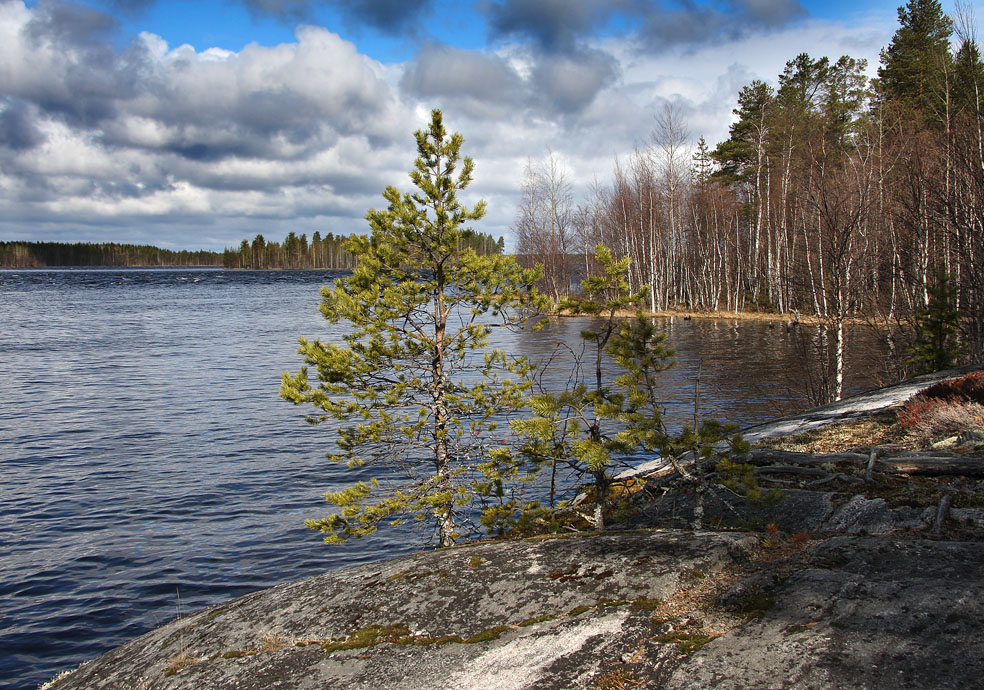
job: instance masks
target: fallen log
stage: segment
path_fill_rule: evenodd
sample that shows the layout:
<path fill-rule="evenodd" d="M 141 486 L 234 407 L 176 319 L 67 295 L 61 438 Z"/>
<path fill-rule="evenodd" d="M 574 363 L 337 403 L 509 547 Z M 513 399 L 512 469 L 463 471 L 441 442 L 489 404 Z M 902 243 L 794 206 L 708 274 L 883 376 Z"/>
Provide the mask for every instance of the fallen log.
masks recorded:
<path fill-rule="evenodd" d="M 829 474 L 823 470 L 818 468 L 787 465 L 770 465 L 768 466 L 762 466 L 757 468 L 757 472 L 763 474 L 767 473 L 780 474 L 794 474 L 825 477 Z"/>
<path fill-rule="evenodd" d="M 984 477 L 984 459 L 977 457 L 949 456 L 928 456 L 879 457 L 876 462 L 882 470 L 890 473 L 923 476 L 955 476 Z"/>
<path fill-rule="evenodd" d="M 748 453 L 735 456 L 733 461 L 753 465 L 757 467 L 777 464 L 792 465 L 803 467 L 815 467 L 832 463 L 845 462 L 860 466 L 864 466 L 869 456 L 856 453 L 846 453 L 820 454 L 772 449 L 754 449 Z"/>
<path fill-rule="evenodd" d="M 781 472 L 790 467 L 811 468 L 840 463 L 845 463 L 866 469 L 866 477 L 875 469 L 888 473 L 924 476 L 955 476 L 984 477 L 984 458 L 980 457 L 917 452 L 894 455 L 881 455 L 887 451 L 879 449 L 873 454 L 846 453 L 818 454 L 770 449 L 757 449 L 733 459 L 738 462 L 754 465 L 759 472 Z"/>

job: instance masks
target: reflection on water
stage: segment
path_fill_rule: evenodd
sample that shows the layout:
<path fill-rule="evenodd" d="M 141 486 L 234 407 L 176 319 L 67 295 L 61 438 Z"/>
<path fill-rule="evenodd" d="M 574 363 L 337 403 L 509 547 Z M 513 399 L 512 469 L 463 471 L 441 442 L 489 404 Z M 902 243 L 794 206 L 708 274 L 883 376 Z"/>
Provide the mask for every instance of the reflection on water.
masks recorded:
<path fill-rule="evenodd" d="M 712 418 L 746 427 L 800 410 L 807 406 L 803 339 L 811 343 L 817 339 L 816 327 L 754 321 L 736 321 L 672 317 L 657 320 L 667 336 L 667 346 L 675 350 L 674 365 L 660 375 L 659 388 L 663 395 L 667 422 L 672 429 L 693 422 L 695 394 L 699 395 L 699 410 L 702 418 Z M 531 329 L 511 334 L 512 340 L 499 345 L 508 351 L 520 352 L 538 361 L 550 362 L 545 379 L 547 388 L 559 390 L 569 382 L 576 357 L 583 352 L 583 342 L 579 335 L 585 324 L 585 319 L 561 318 L 551 320 L 549 326 L 538 332 Z M 857 393 L 879 385 L 869 364 L 878 345 L 869 333 L 859 330 L 854 334 L 849 349 L 846 394 Z M 581 355 L 590 381 L 593 377 L 593 349 Z M 606 362 L 606 372 L 611 371 L 611 362 Z"/>
<path fill-rule="evenodd" d="M 275 583 L 420 548 L 419 535 L 393 530 L 342 547 L 326 548 L 302 520 L 325 513 L 323 493 L 353 480 L 353 474 L 324 460 L 333 429 L 304 424 L 305 412 L 278 399 L 280 372 L 299 368 L 295 337 L 337 338 L 341 332 L 318 314 L 318 287 L 338 274 L 329 271 L 107 270 L 0 271 L 0 484 L 0 545 L 0 687 L 29 688 L 177 615 Z M 796 376 L 794 337 L 781 325 L 679 319 L 663 321 L 678 362 L 661 380 L 670 424 L 689 421 L 699 361 L 702 414 L 745 425 L 766 421 L 797 402 L 786 381 Z M 543 361 L 563 345 L 545 373 L 550 386 L 563 387 L 571 373 L 570 351 L 579 349 L 582 320 L 558 319 L 541 332 L 494 330 L 493 345 Z M 857 389 L 868 383 L 855 377 L 848 382 Z"/>

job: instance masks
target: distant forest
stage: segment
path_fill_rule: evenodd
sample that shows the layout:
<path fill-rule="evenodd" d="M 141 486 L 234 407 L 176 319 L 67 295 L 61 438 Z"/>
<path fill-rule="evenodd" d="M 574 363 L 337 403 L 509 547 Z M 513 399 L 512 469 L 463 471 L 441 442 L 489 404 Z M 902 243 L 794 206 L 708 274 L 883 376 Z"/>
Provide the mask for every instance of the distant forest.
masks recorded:
<path fill-rule="evenodd" d="M 0 268 L 38 268 L 64 266 L 134 267 L 139 266 L 222 266 L 226 268 L 263 269 L 350 269 L 356 266 L 356 258 L 342 248 L 345 237 L 329 234 L 323 238 L 317 230 L 309 241 L 306 234 L 289 233 L 283 242 L 267 241 L 259 234 L 250 242 L 244 239 L 238 249 L 227 249 L 223 252 L 205 251 L 173 251 L 152 246 L 111 243 L 79 243 L 0 241 Z M 462 249 L 471 248 L 479 254 L 502 254 L 505 239 L 468 231 L 462 239 Z"/>
<path fill-rule="evenodd" d="M 63 266 L 222 266 L 222 253 L 210 251 L 174 251 L 146 245 L 135 245 L 111 243 L 80 243 L 0 241 L 0 268 L 37 268 Z"/>
<path fill-rule="evenodd" d="M 266 241 L 262 235 L 257 235 L 251 243 L 244 239 L 238 249 L 226 249 L 222 256 L 222 265 L 227 268 L 258 269 L 348 269 L 356 267 L 356 257 L 343 249 L 344 236 L 335 236 L 330 233 L 323 238 L 317 230 L 309 241 L 306 234 L 297 235 L 291 231 L 282 243 Z M 500 254 L 504 251 L 504 240 L 501 236 L 497 241 L 490 235 L 467 231 L 462 238 L 462 249 L 471 248 L 481 255 Z"/>

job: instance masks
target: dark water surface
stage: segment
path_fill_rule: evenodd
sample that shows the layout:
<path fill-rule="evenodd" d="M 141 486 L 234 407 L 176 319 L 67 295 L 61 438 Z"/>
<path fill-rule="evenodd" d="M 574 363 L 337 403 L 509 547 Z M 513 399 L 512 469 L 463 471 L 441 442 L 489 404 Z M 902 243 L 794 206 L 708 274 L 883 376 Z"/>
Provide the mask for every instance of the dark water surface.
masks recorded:
<path fill-rule="evenodd" d="M 326 513 L 323 492 L 352 480 L 324 459 L 333 430 L 303 423 L 304 411 L 278 399 L 280 374 L 297 369 L 296 336 L 331 338 L 335 329 L 318 314 L 318 287 L 340 274 L 328 271 L 291 272 L 200 269 L 64 270 L 0 270 L 0 688 L 27 689 L 181 614 L 287 580 L 418 550 L 426 543 L 419 534 L 389 531 L 342 547 L 326 547 L 302 520 Z M 791 337 L 784 327 L 757 323 L 676 320 L 664 322 L 679 363 L 663 376 L 669 421 L 679 424 L 692 416 L 694 378 L 700 360 L 702 414 L 746 425 L 769 420 L 798 403 L 789 381 L 798 378 Z M 577 345 L 582 322 L 564 318 L 543 332 L 514 334 L 496 328 L 496 346 L 542 358 L 559 342 Z M 848 383 L 856 391 L 872 383 L 857 377 Z M 564 381 L 568 373 L 562 365 L 553 374 Z"/>

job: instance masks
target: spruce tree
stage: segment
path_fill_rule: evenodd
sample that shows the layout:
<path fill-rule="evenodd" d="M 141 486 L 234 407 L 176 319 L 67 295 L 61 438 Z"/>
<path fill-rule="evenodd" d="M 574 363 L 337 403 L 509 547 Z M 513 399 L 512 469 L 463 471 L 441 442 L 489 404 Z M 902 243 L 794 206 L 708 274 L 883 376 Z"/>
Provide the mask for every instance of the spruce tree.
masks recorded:
<path fill-rule="evenodd" d="M 382 474 L 325 495 L 341 511 L 306 523 L 326 534 L 326 543 L 373 533 L 382 522 L 398 523 L 409 517 L 433 523 L 441 546 L 451 546 L 459 535 L 459 517 L 473 499 L 473 482 L 497 414 L 520 405 L 528 388 L 526 360 L 487 349 L 491 321 L 517 326 L 524 319 L 520 309 L 538 300 L 533 286 L 539 276 L 518 266 L 512 258 L 499 255 L 481 256 L 461 245 L 466 223 L 484 216 L 484 201 L 469 209 L 456 196 L 472 182 L 474 163 L 460 154 L 463 139 L 460 134 L 447 135 L 440 110 L 434 110 L 429 128 L 416 132 L 418 157 L 409 176 L 418 190 L 403 195 L 391 186 L 382 193 L 389 207 L 367 212 L 371 234 L 349 238 L 343 248 L 359 259 L 352 275 L 322 289 L 321 312 L 329 322 L 348 325 L 341 344 L 300 339 L 300 351 L 307 365 L 295 375 L 284 373 L 281 396 L 296 404 L 312 404 L 318 412 L 310 422 L 339 421 L 338 452 L 327 456 L 352 468 L 372 467 Z M 308 381 L 308 366 L 317 372 L 318 385 Z M 397 469 L 406 480 L 394 479 Z"/>
<path fill-rule="evenodd" d="M 959 330 L 961 315 L 955 307 L 955 292 L 950 278 L 945 272 L 937 271 L 935 284 L 930 290 L 930 299 L 927 307 L 918 311 L 916 317 L 917 334 L 915 343 L 909 348 L 910 364 L 917 368 L 917 373 L 929 373 L 947 369 L 955 365 L 958 353 L 957 338 Z"/>

